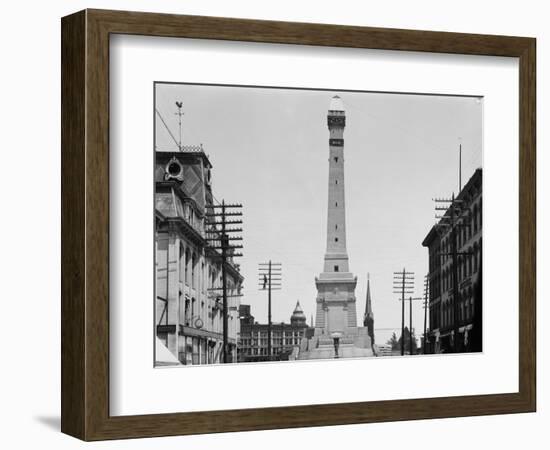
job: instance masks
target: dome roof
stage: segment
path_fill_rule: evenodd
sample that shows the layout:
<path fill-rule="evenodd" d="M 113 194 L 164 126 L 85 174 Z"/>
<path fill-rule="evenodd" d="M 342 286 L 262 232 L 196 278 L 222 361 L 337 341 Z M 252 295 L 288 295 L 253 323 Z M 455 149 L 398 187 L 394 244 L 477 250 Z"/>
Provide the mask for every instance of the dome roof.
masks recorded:
<path fill-rule="evenodd" d="M 299 301 L 297 301 L 297 303 L 293 313 L 291 317 L 291 323 L 296 322 L 306 322 L 306 317 L 300 305 Z"/>
<path fill-rule="evenodd" d="M 345 111 L 344 104 L 341 98 L 337 95 L 336 95 L 332 97 L 330 104 L 329 111 L 340 111 L 344 112 Z"/>

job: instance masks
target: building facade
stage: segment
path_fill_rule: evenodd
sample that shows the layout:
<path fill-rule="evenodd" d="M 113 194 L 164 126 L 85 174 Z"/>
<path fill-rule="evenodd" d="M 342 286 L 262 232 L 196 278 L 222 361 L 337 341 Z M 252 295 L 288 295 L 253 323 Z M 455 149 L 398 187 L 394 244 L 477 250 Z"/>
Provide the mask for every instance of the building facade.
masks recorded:
<path fill-rule="evenodd" d="M 481 316 L 482 294 L 481 284 L 482 250 L 482 170 L 478 168 L 455 199 L 455 232 L 453 233 L 448 220 L 443 219 L 431 229 L 422 244 L 429 252 L 429 326 L 427 352 L 432 353 L 448 352 L 481 351 Z M 457 267 L 457 304 L 454 303 L 455 292 L 453 258 L 453 234 L 456 239 Z M 449 208 L 443 215 L 449 217 L 452 213 Z M 455 338 L 455 330 L 459 331 Z"/>
<path fill-rule="evenodd" d="M 211 164 L 201 146 L 183 146 L 179 152 L 155 152 L 155 267 L 156 275 L 155 324 L 157 337 L 178 360 L 182 364 L 213 364 L 223 362 L 223 316 L 221 254 L 208 247 L 205 237 L 206 214 L 212 211 L 213 199 L 211 183 Z M 237 264 L 231 258 L 227 265 L 228 305 L 228 352 L 230 361 L 236 361 L 239 324 L 238 315 L 239 297 L 243 280 Z"/>
<path fill-rule="evenodd" d="M 313 335 L 313 329 L 306 324 L 306 317 L 298 301 L 294 310 L 290 318 L 290 323 L 277 323 L 275 322 L 271 324 L 272 343 L 272 354 L 271 359 L 268 354 L 268 324 L 262 324 L 255 322 L 250 310 L 250 305 L 240 305 L 240 331 L 238 348 L 239 362 L 254 362 L 276 360 L 284 360 L 295 359 L 301 350 L 303 346 L 307 344 L 307 339 Z"/>

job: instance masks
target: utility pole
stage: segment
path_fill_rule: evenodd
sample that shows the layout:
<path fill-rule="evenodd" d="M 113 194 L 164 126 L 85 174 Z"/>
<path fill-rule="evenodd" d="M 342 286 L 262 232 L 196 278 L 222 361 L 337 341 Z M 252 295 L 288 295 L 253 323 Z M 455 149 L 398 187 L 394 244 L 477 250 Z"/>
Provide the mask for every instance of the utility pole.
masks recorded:
<path fill-rule="evenodd" d="M 413 302 L 412 296 L 410 296 L 409 301 L 409 311 L 410 315 L 409 320 L 409 355 L 413 356 L 413 351 L 412 332 L 412 300 Z"/>
<path fill-rule="evenodd" d="M 401 333 L 401 355 L 403 356 L 405 352 L 404 336 L 405 322 L 405 294 L 413 294 L 414 286 L 414 272 L 407 272 L 404 267 L 402 272 L 394 272 L 393 285 L 394 290 L 393 292 L 397 294 L 401 294 L 402 310 Z"/>
<path fill-rule="evenodd" d="M 459 352 L 459 346 L 458 342 L 459 332 L 459 299 L 458 258 L 472 254 L 470 252 L 458 252 L 457 231 L 462 227 L 470 227 L 469 218 L 462 217 L 462 206 L 463 200 L 456 198 L 453 192 L 451 199 L 443 199 L 437 198 L 433 200 L 436 204 L 435 211 L 446 211 L 442 217 L 436 214 L 435 218 L 440 220 L 436 227 L 449 229 L 450 233 L 451 249 L 451 253 L 440 253 L 440 257 L 447 256 L 451 256 L 452 260 L 452 266 L 453 316 L 453 331 L 454 335 L 453 342 L 453 352 Z M 442 203 L 446 206 L 436 206 Z"/>
<path fill-rule="evenodd" d="M 423 350 L 423 354 L 426 354 L 427 344 L 427 319 L 428 303 L 429 283 L 429 279 L 428 275 L 425 276 L 424 297 L 424 306 L 423 304 L 424 312 L 424 335 Z"/>
<path fill-rule="evenodd" d="M 462 177 L 462 145 L 461 138 L 459 138 L 459 188 L 458 192 L 460 192 L 462 189 L 462 185 L 461 181 Z"/>
<path fill-rule="evenodd" d="M 412 316 L 412 312 L 413 308 L 412 307 L 413 303 L 411 302 L 416 301 L 423 300 L 423 298 L 419 297 L 414 297 L 414 299 L 411 295 L 409 298 L 409 310 L 410 314 L 409 321 L 409 347 L 410 355 L 414 354 L 413 353 L 413 346 L 412 333 L 413 329 Z"/>
<path fill-rule="evenodd" d="M 243 253 L 235 253 L 235 249 L 243 249 L 242 245 L 232 243 L 235 241 L 242 241 L 242 236 L 234 236 L 234 233 L 241 233 L 243 228 L 233 228 L 233 225 L 242 225 L 242 218 L 238 218 L 230 221 L 227 217 L 234 216 L 242 217 L 241 204 L 226 204 L 224 199 L 220 205 L 208 205 L 205 222 L 205 230 L 207 245 L 207 249 L 215 250 L 218 255 L 221 250 L 222 292 L 223 334 L 223 363 L 229 363 L 228 332 L 228 314 L 229 310 L 228 305 L 227 280 L 227 269 L 233 257 L 241 257 Z"/>
<path fill-rule="evenodd" d="M 268 290 L 268 333 L 267 331 L 268 339 L 268 359 L 272 360 L 272 320 L 271 316 L 272 290 L 280 290 L 282 285 L 282 263 L 274 263 L 270 260 L 266 263 L 259 263 L 259 282 L 260 290 Z"/>

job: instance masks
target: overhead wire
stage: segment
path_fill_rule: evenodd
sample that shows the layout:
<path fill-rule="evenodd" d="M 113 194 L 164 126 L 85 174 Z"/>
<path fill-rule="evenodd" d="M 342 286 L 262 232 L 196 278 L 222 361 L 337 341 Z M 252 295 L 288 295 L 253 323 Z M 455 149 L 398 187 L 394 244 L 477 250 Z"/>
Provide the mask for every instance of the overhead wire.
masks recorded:
<path fill-rule="evenodd" d="M 159 117 L 162 123 L 169 134 L 171 138 L 172 138 L 178 149 L 180 149 L 180 146 L 178 142 L 174 136 L 171 131 L 161 114 L 157 108 L 155 108 L 156 113 Z"/>

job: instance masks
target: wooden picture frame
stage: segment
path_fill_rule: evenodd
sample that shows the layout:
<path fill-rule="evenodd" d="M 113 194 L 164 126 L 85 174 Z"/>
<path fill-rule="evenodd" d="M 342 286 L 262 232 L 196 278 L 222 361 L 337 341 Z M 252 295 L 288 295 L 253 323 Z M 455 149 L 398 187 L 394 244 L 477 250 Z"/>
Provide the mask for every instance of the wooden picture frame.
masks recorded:
<path fill-rule="evenodd" d="M 535 103 L 536 41 L 532 38 L 281 22 L 99 10 L 86 10 L 62 18 L 62 375 L 62 432 L 86 440 L 114 439 L 315 426 L 525 412 L 536 410 L 536 146 Z M 519 384 L 519 391 L 515 393 L 298 406 L 133 416 L 109 416 L 109 35 L 118 33 L 151 36 L 176 37 L 408 51 L 515 57 L 519 58 L 519 181 Z"/>

